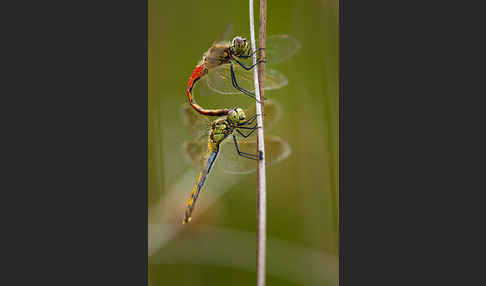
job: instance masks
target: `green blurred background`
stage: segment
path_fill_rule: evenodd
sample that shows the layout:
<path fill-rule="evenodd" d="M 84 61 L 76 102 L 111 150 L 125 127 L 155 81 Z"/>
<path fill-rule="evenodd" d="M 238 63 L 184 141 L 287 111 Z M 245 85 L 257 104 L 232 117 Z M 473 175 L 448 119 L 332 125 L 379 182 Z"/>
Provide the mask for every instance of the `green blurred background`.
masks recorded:
<path fill-rule="evenodd" d="M 173 1 L 149 0 L 148 46 L 149 76 L 148 120 L 149 132 L 149 285 L 254 285 L 256 280 L 255 268 L 256 254 L 256 173 L 242 175 L 228 174 L 215 170 L 208 178 L 199 198 L 191 224 L 181 225 L 186 201 L 198 174 L 185 159 L 181 147 L 183 141 L 190 139 L 184 127 L 180 113 L 182 105 L 187 104 L 185 92 L 187 82 L 195 66 L 205 52 L 231 21 L 234 25 L 234 33 L 249 36 L 249 12 L 248 1 Z M 302 47 L 289 61 L 272 67 L 288 76 L 289 84 L 282 89 L 266 92 L 265 96 L 274 100 L 282 107 L 282 117 L 270 132 L 289 142 L 292 151 L 289 157 L 267 169 L 267 248 L 267 285 L 338 285 L 339 228 L 338 223 L 338 112 L 339 105 L 338 74 L 338 20 L 338 1 L 281 0 L 267 2 L 267 35 L 289 34 L 301 41 Z M 202 107 L 211 108 L 255 105 L 250 98 L 240 95 L 219 95 L 202 97 L 195 94 L 197 101 Z M 255 0 L 255 16 L 259 14 L 258 0 Z M 258 33 L 258 18 L 255 22 Z"/>

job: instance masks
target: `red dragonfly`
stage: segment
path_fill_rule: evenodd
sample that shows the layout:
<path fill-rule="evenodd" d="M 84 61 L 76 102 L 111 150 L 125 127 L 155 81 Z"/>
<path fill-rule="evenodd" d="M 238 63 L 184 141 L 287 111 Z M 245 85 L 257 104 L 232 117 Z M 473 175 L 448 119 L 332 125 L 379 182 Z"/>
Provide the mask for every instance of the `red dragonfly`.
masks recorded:
<path fill-rule="evenodd" d="M 276 64 L 285 61 L 296 53 L 301 46 L 299 41 L 288 35 L 278 35 L 268 37 L 266 41 L 266 54 L 265 59 L 258 59 L 257 63 L 247 66 L 242 61 L 251 57 L 262 49 L 257 49 L 251 53 L 251 46 L 246 39 L 240 36 L 236 36 L 230 41 L 225 41 L 215 42 L 203 56 L 202 60 L 198 64 L 190 77 L 186 91 L 188 99 L 192 107 L 198 112 L 204 115 L 211 116 L 222 116 L 227 115 L 232 109 L 205 109 L 196 103 L 192 95 L 192 91 L 197 81 L 201 80 L 203 84 L 213 91 L 224 94 L 239 94 L 240 92 L 257 100 L 255 96 L 252 92 L 254 88 L 253 83 L 253 73 L 249 71 L 254 68 L 259 63 L 264 61 L 268 64 Z M 270 69 L 265 69 L 264 78 L 265 89 L 275 89 L 285 86 L 288 82 L 286 77 L 277 71 Z"/>

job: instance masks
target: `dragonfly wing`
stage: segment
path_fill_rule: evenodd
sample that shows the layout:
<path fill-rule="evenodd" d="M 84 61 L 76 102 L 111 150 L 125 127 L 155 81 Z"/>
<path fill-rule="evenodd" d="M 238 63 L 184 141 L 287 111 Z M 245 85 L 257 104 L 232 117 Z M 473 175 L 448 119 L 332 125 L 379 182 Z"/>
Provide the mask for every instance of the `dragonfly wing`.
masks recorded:
<path fill-rule="evenodd" d="M 224 64 L 210 70 L 204 79 L 209 88 L 217 93 L 226 94 L 238 94 L 242 93 L 233 86 L 231 77 L 230 64 Z M 277 71 L 272 69 L 265 69 L 264 78 L 264 86 L 266 90 L 278 89 L 288 84 L 288 80 L 284 75 Z M 246 70 L 237 64 L 233 64 L 235 76 L 238 85 L 243 88 L 250 91 L 254 91 L 254 81 L 253 70 Z"/>
<path fill-rule="evenodd" d="M 203 96 L 218 95 L 222 93 L 215 92 L 215 91 L 209 87 L 207 79 L 207 76 L 205 76 L 198 82 L 197 82 L 194 88 L 196 92 L 193 91 L 193 97 L 197 98 L 197 96 Z M 194 95 L 195 93 L 195 97 Z"/>
<path fill-rule="evenodd" d="M 234 24 L 231 22 L 229 22 L 226 26 L 224 31 L 223 31 L 215 42 L 216 43 L 222 42 L 226 42 L 230 41 L 233 34 L 234 28 Z"/>
<path fill-rule="evenodd" d="M 289 35 L 275 35 L 267 37 L 266 42 L 265 55 L 266 53 L 266 64 L 272 65 L 280 63 L 285 61 L 292 57 L 301 47 L 301 42 Z"/>
<path fill-rule="evenodd" d="M 188 104 L 183 104 L 181 107 L 181 111 L 185 128 L 190 133 L 191 137 L 196 139 L 203 138 L 207 137 L 210 131 L 210 121 L 204 116 L 200 114 L 196 111 Z"/>
<path fill-rule="evenodd" d="M 242 174 L 254 172 L 257 166 L 257 161 L 242 157 L 237 154 L 232 137 L 226 139 L 222 145 L 220 151 L 220 160 L 218 168 L 222 168 L 225 173 L 238 173 Z M 286 158 L 291 154 L 291 150 L 289 144 L 279 137 L 268 135 L 265 138 L 266 167 L 279 162 Z M 257 146 L 256 137 L 248 141 L 240 140 L 241 136 L 238 139 L 238 144 L 241 152 L 244 152 L 252 154 L 256 154 L 257 150 Z"/>
<path fill-rule="evenodd" d="M 185 155 L 187 161 L 190 162 L 193 167 L 197 170 L 201 170 L 204 168 L 208 158 L 208 144 L 207 140 L 201 139 L 196 140 L 184 142 L 183 146 L 183 151 Z"/>
<path fill-rule="evenodd" d="M 278 104 L 275 100 L 267 99 L 264 103 L 264 123 L 265 131 L 269 131 L 275 124 L 280 118 L 282 113 L 280 104 Z M 254 103 L 250 108 L 248 108 L 245 112 L 248 118 L 256 114 L 256 108 Z"/>

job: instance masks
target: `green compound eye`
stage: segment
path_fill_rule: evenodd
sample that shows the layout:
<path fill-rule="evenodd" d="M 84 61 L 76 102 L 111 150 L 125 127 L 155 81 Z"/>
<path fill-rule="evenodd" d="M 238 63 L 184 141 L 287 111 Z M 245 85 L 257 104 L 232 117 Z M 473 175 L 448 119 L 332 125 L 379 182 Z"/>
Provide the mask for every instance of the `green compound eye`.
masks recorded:
<path fill-rule="evenodd" d="M 241 108 L 233 108 L 228 111 L 226 117 L 221 117 L 215 120 L 208 128 L 209 120 L 193 111 L 191 106 L 185 104 L 183 113 L 190 117 L 185 122 L 185 126 L 193 131 L 195 138 L 184 143 L 184 152 L 196 169 L 200 171 L 195 180 L 193 187 L 186 204 L 186 209 L 183 219 L 183 223 L 189 223 L 196 204 L 197 199 L 211 170 L 214 163 L 218 160 L 219 168 L 227 173 L 247 174 L 255 171 L 257 166 L 254 160 L 261 160 L 261 153 L 254 153 L 258 145 L 256 137 L 256 110 L 252 107 L 245 113 Z M 288 157 L 291 153 L 290 145 L 278 136 L 265 135 L 265 154 L 266 166 L 279 162 Z M 265 106 L 266 126 L 271 125 L 278 117 L 276 113 L 280 109 L 271 101 L 266 101 Z M 248 119 L 245 114 L 252 114 Z"/>
<path fill-rule="evenodd" d="M 237 108 L 236 111 L 236 112 L 238 116 L 239 122 L 245 121 L 246 119 L 246 115 L 242 109 L 241 108 Z"/>

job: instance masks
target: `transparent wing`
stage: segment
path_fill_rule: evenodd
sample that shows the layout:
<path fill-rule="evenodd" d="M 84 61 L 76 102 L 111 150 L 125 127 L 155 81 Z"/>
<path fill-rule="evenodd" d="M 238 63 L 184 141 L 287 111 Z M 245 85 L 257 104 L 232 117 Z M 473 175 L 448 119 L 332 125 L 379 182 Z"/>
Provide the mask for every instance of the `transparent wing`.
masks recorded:
<path fill-rule="evenodd" d="M 282 112 L 280 104 L 278 104 L 275 100 L 267 99 L 264 104 L 264 129 L 266 132 L 270 130 L 280 118 Z M 248 118 L 256 114 L 256 108 L 254 103 L 250 108 L 248 108 L 245 112 Z M 256 135 L 256 132 L 252 133 Z"/>
<path fill-rule="evenodd" d="M 198 170 L 202 170 L 207 162 L 208 156 L 208 139 L 204 140 L 204 138 L 194 140 L 185 142 L 182 146 L 185 156 L 186 160 L 194 166 Z"/>
<path fill-rule="evenodd" d="M 220 150 L 220 154 L 218 168 L 222 168 L 224 172 L 229 173 L 242 173 L 240 174 L 255 172 L 257 165 L 257 161 L 242 157 L 237 154 L 232 137 L 228 137 L 221 145 Z M 268 135 L 265 137 L 266 167 L 279 162 L 286 158 L 291 154 L 291 150 L 289 144 L 279 137 Z M 257 146 L 256 137 L 248 141 L 241 140 L 241 135 L 238 139 L 238 144 L 241 152 L 256 154 Z"/>
<path fill-rule="evenodd" d="M 198 139 L 207 137 L 210 131 L 210 121 L 204 116 L 195 111 L 190 104 L 185 103 L 181 107 L 181 112 L 185 128 L 189 133 L 192 138 Z"/>
<path fill-rule="evenodd" d="M 266 47 L 265 51 L 266 55 L 266 64 L 271 65 L 280 63 L 285 61 L 292 57 L 301 47 L 301 42 L 289 35 L 275 35 L 267 37 L 266 42 Z"/>
<path fill-rule="evenodd" d="M 210 129 L 210 121 L 204 116 L 200 115 L 187 104 L 182 107 L 185 126 L 190 132 L 195 139 L 184 143 L 182 147 L 187 161 L 191 164 L 198 170 L 204 168 L 208 158 L 208 136 Z M 256 161 L 241 157 L 236 152 L 232 136 L 230 136 L 221 144 L 220 153 L 225 155 L 220 156 L 222 162 L 217 164 L 215 168 L 222 168 L 224 172 L 231 173 L 248 173 L 253 172 L 256 168 Z M 265 139 L 266 161 L 268 165 L 281 161 L 290 155 L 290 148 L 288 144 L 278 137 L 270 135 L 266 135 Z M 279 119 L 282 113 L 280 105 L 273 100 L 265 100 L 264 115 L 265 132 L 266 134 Z M 256 138 L 256 132 L 247 138 L 237 135 L 240 151 L 255 154 L 257 149 Z M 256 114 L 255 105 L 251 105 L 245 112 L 248 118 Z M 247 135 L 250 130 L 240 130 Z M 248 126 L 253 126 L 257 123 L 255 121 Z"/>
<path fill-rule="evenodd" d="M 208 86 L 207 75 L 203 77 L 197 82 L 195 84 L 192 94 L 196 99 L 197 102 L 197 96 L 209 96 L 220 95 L 221 93 L 215 91 Z"/>
<path fill-rule="evenodd" d="M 241 92 L 234 87 L 232 83 L 230 68 L 230 64 L 224 64 L 209 70 L 207 76 L 203 77 L 201 84 L 206 84 L 212 90 L 218 93 L 225 94 L 240 94 Z M 278 89 L 288 84 L 287 78 L 279 72 L 271 69 L 266 68 L 264 75 L 264 86 L 266 90 Z M 246 70 L 237 64 L 233 64 L 236 80 L 239 86 L 247 90 L 252 91 L 254 90 L 253 74 L 253 70 Z"/>
<path fill-rule="evenodd" d="M 225 42 L 230 41 L 234 30 L 234 24 L 231 22 L 229 22 L 226 26 L 224 31 L 220 34 L 218 38 L 215 42 L 216 43 L 221 42 Z"/>
<path fill-rule="evenodd" d="M 196 139 L 205 138 L 209 135 L 210 131 L 210 122 L 206 116 L 201 115 L 194 110 L 189 104 L 182 104 L 181 109 L 182 118 L 184 123 L 184 127 L 188 130 L 192 138 Z M 266 99 L 264 105 L 264 121 L 265 131 L 269 131 L 275 124 L 280 118 L 282 114 L 282 110 L 280 104 L 274 100 L 270 99 Z M 248 119 L 249 118 L 256 114 L 256 106 L 252 104 L 249 108 L 245 109 L 245 113 Z M 256 119 L 255 123 L 248 126 L 256 125 Z"/>

